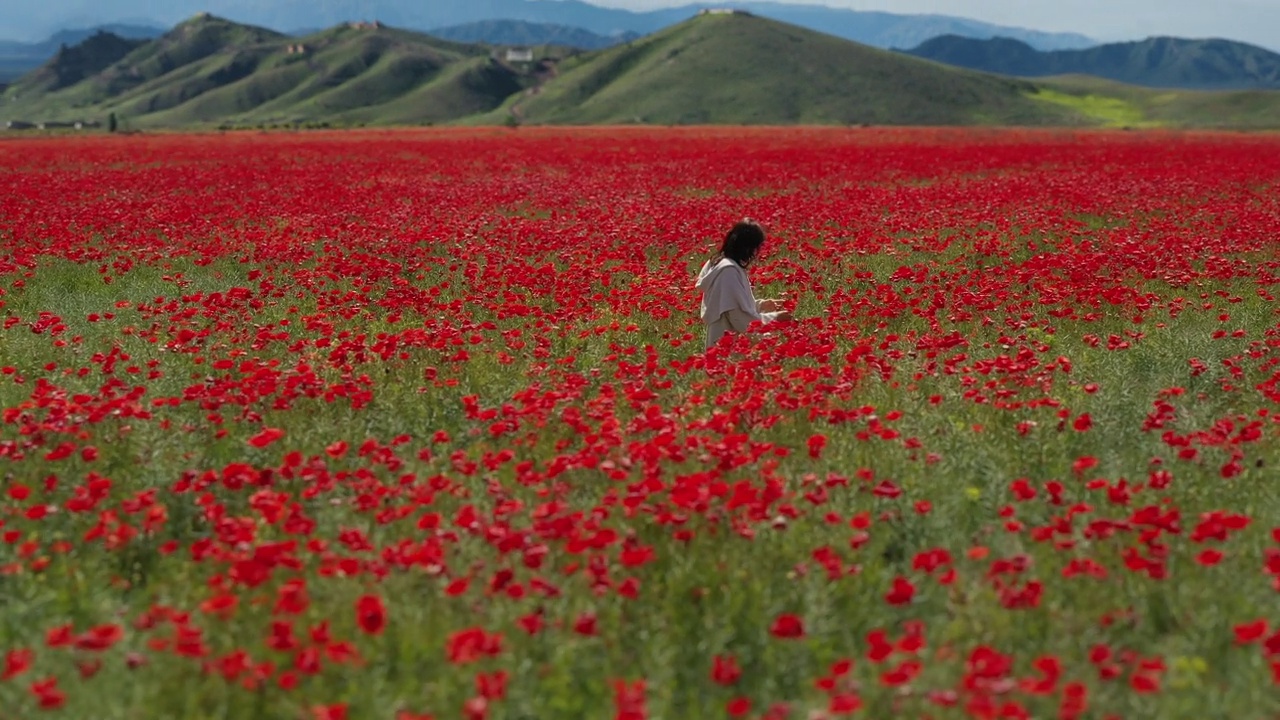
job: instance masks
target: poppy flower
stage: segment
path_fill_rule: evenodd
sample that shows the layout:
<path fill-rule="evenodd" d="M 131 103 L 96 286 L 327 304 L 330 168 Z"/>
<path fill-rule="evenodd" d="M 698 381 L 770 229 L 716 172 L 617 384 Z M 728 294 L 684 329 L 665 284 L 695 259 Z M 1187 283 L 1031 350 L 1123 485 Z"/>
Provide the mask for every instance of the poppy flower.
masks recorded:
<path fill-rule="evenodd" d="M 371 635 L 380 635 L 387 625 L 387 616 L 384 604 L 380 597 L 372 595 L 363 595 L 356 601 L 356 616 L 358 626 L 362 632 Z"/>
<path fill-rule="evenodd" d="M 713 659 L 713 665 L 711 673 L 711 677 L 712 681 L 718 684 L 727 686 L 732 685 L 737 682 L 741 675 L 741 671 L 735 658 L 730 655 L 716 655 Z"/>
<path fill-rule="evenodd" d="M 916 590 L 915 586 L 908 580 L 902 576 L 898 576 L 893 580 L 891 589 L 885 596 L 885 601 L 891 605 L 904 605 L 910 603 L 914 597 Z"/>
<path fill-rule="evenodd" d="M 279 440 L 284 437 L 285 433 L 284 429 L 274 428 L 265 428 L 247 440 L 249 445 L 256 448 L 264 448 Z"/>
<path fill-rule="evenodd" d="M 770 629 L 771 634 L 775 637 L 782 639 L 798 639 L 805 637 L 805 630 L 803 622 L 801 618 L 792 614 L 783 614 L 776 617 Z"/>
<path fill-rule="evenodd" d="M 6 652 L 3 672 L 0 675 L 0 681 L 9 680 L 26 672 L 32 666 L 34 659 L 34 653 L 31 649 L 22 648 Z"/>

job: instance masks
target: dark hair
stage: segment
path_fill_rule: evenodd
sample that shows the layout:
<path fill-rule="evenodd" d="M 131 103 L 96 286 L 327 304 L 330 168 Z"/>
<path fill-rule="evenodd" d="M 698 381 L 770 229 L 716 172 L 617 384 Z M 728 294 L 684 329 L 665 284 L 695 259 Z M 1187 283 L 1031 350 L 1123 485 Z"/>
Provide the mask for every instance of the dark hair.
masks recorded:
<path fill-rule="evenodd" d="M 726 235 L 720 252 L 721 256 L 732 260 L 740 266 L 745 267 L 752 261 L 765 240 L 765 233 L 763 227 L 754 221 L 747 219 L 736 224 Z"/>

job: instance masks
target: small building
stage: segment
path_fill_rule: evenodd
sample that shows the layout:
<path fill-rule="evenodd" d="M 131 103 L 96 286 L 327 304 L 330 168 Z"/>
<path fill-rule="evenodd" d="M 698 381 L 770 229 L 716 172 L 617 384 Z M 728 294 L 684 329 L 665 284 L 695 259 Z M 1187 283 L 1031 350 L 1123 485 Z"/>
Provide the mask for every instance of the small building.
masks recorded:
<path fill-rule="evenodd" d="M 506 52 L 506 61 L 510 63 L 528 63 L 533 62 L 533 53 L 532 49 L 526 48 L 509 48 Z"/>
<path fill-rule="evenodd" d="M 699 15 L 733 15 L 750 16 L 749 12 L 742 10 L 730 8 L 704 8 L 699 11 Z"/>

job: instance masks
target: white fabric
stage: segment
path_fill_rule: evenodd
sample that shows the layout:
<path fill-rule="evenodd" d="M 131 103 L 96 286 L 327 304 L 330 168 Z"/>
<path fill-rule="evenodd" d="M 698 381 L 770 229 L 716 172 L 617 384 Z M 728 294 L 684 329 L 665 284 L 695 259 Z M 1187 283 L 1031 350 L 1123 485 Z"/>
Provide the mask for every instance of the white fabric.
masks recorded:
<path fill-rule="evenodd" d="M 745 270 L 734 261 L 726 259 L 710 260 L 700 269 L 696 285 L 703 293 L 701 308 L 701 318 L 707 327 L 706 348 L 710 348 L 728 332 L 744 333 L 751 323 L 757 321 L 767 323 L 776 319 L 778 312 L 761 313 Z"/>

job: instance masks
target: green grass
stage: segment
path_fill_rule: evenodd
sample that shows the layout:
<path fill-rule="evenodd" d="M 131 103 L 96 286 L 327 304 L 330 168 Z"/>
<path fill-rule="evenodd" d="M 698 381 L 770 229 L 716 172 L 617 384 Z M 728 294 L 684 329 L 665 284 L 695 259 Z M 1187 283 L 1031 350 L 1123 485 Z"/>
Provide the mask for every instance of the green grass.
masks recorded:
<path fill-rule="evenodd" d="M 1037 81 L 1040 86 L 1036 99 L 1070 108 L 1107 126 L 1205 128 L 1222 129 L 1263 130 L 1280 128 L 1280 91 L 1192 91 L 1143 88 L 1090 77 L 1065 76 Z"/>
<path fill-rule="evenodd" d="M 1120 97 L 1111 97 L 1095 94 L 1074 94 L 1045 87 L 1038 89 L 1029 96 L 1036 100 L 1069 109 L 1103 127 L 1131 127 L 1140 128 L 1161 126 L 1158 121 L 1149 120 L 1142 108 Z"/>

